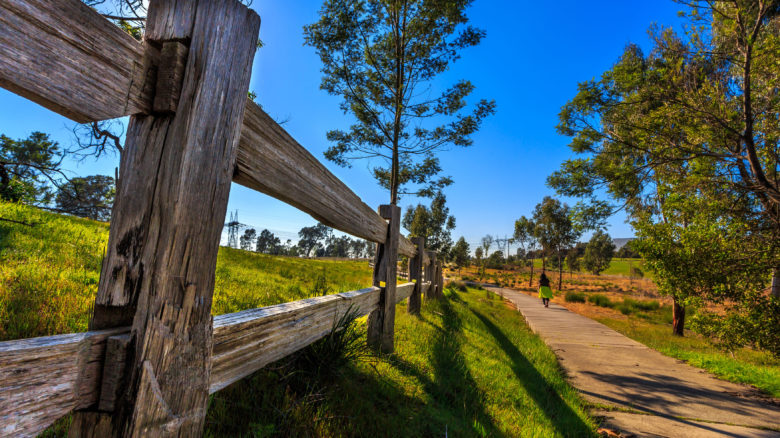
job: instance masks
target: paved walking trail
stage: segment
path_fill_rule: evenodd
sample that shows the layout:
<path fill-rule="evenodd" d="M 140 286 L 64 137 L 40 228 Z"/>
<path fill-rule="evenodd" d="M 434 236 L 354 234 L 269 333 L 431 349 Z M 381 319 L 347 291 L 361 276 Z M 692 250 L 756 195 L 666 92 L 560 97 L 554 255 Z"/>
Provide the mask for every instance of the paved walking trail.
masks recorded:
<path fill-rule="evenodd" d="M 594 414 L 605 417 L 604 427 L 621 431 L 628 436 L 652 437 L 780 437 L 780 404 L 777 400 L 761 396 L 758 391 L 747 386 L 722 381 L 701 370 L 653 350 L 597 322 L 552 303 L 545 309 L 538 299 L 514 290 L 492 287 L 485 287 L 514 303 L 534 332 L 541 336 L 556 354 L 570 378 L 570 382 L 591 402 L 621 408 L 622 411 L 602 411 Z"/>

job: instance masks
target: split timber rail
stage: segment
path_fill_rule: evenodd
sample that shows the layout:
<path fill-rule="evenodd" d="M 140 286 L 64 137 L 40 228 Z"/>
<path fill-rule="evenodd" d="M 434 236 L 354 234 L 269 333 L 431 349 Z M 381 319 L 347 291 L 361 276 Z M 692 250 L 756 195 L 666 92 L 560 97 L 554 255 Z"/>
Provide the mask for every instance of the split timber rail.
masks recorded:
<path fill-rule="evenodd" d="M 246 96 L 261 19 L 237 0 L 151 0 L 142 44 L 78 0 L 1 0 L 0 5 L 0 85 L 80 124 L 131 115 L 121 162 L 108 244 L 89 332 L 0 342 L 0 436 L 35 436 L 63 415 L 74 412 L 70 436 L 201 436 L 209 395 L 327 335 L 338 318 L 351 309 L 368 316 L 368 343 L 378 351 L 393 352 L 395 303 L 408 298 L 408 312 L 419 313 L 421 296 L 440 297 L 443 279 L 436 255 L 424 249 L 424 238 L 409 240 L 399 234 L 400 208 L 383 204 L 376 213 Z M 297 207 L 330 227 L 378 243 L 371 288 L 212 317 L 211 308 L 217 253 L 231 180 Z M 398 255 L 409 256 L 410 283 L 396 285 Z"/>

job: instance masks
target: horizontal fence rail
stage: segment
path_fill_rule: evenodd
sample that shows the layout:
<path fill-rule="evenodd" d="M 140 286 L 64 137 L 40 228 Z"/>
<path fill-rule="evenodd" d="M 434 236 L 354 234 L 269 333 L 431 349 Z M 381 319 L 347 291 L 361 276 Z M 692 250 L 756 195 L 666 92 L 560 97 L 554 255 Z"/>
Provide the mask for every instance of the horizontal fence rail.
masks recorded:
<path fill-rule="evenodd" d="M 153 77 L 156 50 L 142 45 L 132 37 L 79 0 L 1 0 L 0 5 L 0 86 L 18 94 L 68 118 L 81 123 L 119 117 L 139 113 L 148 113 L 151 107 Z"/>
<path fill-rule="evenodd" d="M 0 342 L 0 436 L 35 436 L 59 418 L 76 409 L 83 408 L 97 403 L 100 397 L 107 338 L 128 333 L 129 328 L 115 329 Z M 213 393 L 281 358 L 298 351 L 330 333 L 335 323 L 347 312 L 354 312 L 356 316 L 364 316 L 379 307 L 380 288 L 373 287 L 364 289 L 216 316 L 214 320 L 214 341 L 209 392 Z M 414 289 L 414 282 L 396 286 L 396 303 L 408 298 Z M 430 281 L 422 284 L 424 292 L 430 285 Z"/>
<path fill-rule="evenodd" d="M 100 331 L 0 342 L 0 436 L 35 436 L 63 415 L 77 409 L 70 434 L 99 436 L 99 424 L 115 413 L 133 407 L 135 427 L 153 427 L 146 434 L 165 433 L 198 435 L 206 402 L 206 389 L 211 394 L 327 335 L 347 312 L 368 316 L 368 345 L 390 353 L 393 348 L 395 304 L 409 297 L 408 313 L 420 314 L 420 297 L 440 297 L 444 279 L 435 253 L 425 250 L 424 238 L 414 237 L 415 243 L 399 234 L 400 208 L 386 205 L 374 211 L 250 99 L 244 100 L 260 17 L 234 0 L 190 2 L 151 0 L 144 44 L 139 42 L 79 0 L 0 0 L 0 86 L 79 123 L 131 116 L 128 138 L 119 175 L 144 175 L 117 192 L 117 204 L 126 207 L 111 220 L 112 235 L 132 223 L 128 233 L 145 254 L 175 254 L 170 266 L 156 265 L 164 279 L 172 272 L 194 286 L 185 293 L 165 282 L 156 291 L 155 303 L 169 313 L 149 313 L 150 301 L 137 308 L 135 298 L 123 296 L 106 303 L 104 280 L 122 278 L 133 282 L 136 263 L 147 267 L 137 255 L 118 254 L 117 236 L 110 237 L 105 266 L 114 266 L 112 278 L 102 274 L 93 321 L 98 328 L 116 327 Z M 235 182 L 293 205 L 330 227 L 378 243 L 373 278 L 374 287 L 218 316 L 210 320 L 209 308 L 196 305 L 213 292 L 194 285 L 214 283 L 198 269 L 179 276 L 181 262 L 216 257 L 217 239 L 211 246 L 199 237 L 221 230 L 230 176 Z M 155 214 L 175 216 L 179 205 L 196 210 L 201 206 L 186 203 L 217 190 L 222 194 L 209 211 L 215 216 L 190 223 L 178 223 L 162 235 L 183 232 L 179 243 L 138 231 L 158 223 L 143 215 L 132 220 L 140 198 L 159 209 Z M 204 146 L 222 145 L 224 155 L 188 155 L 190 163 L 156 153 L 165 149 L 169 131 L 191 152 L 214 150 Z M 201 362 L 187 369 L 166 366 L 184 357 L 182 346 Z M 168 188 L 180 184 L 188 190 L 138 197 L 155 184 Z M 149 406 L 149 400 L 162 400 L 166 396 L 190 416 L 178 417 L 165 404 Z M 209 111 L 193 112 L 193 108 L 212 108 L 230 116 L 220 125 Z M 187 178 L 195 172 L 212 179 L 195 189 Z M 171 316 L 185 308 L 203 313 L 190 321 L 190 310 L 183 321 Z M 409 273 L 399 272 L 398 255 L 409 256 Z M 164 326 L 175 322 L 177 333 L 174 344 Z M 197 131 L 211 122 L 219 133 Z M 188 249 L 182 253 L 170 249 L 184 241 Z M 239 68 L 224 69 L 231 55 Z M 148 289 L 130 289 L 149 299 Z M 414 282 L 396 285 L 398 275 Z M 161 384 L 156 375 L 172 371 Z M 226 81 L 204 79 L 206 72 Z M 131 436 L 141 429 L 127 429 L 123 436 Z M 235 42 L 252 42 L 251 47 L 238 47 Z M 230 48 L 217 50 L 215 40 Z M 128 352 L 140 345 L 154 348 Z M 144 387 L 128 384 L 130 376 Z"/>
<path fill-rule="evenodd" d="M 4 0 L 0 5 L 0 86 L 36 102 L 53 111 L 80 123 L 151 112 L 160 57 L 159 50 L 148 44 L 142 44 L 78 0 Z M 376 243 L 385 243 L 386 222 L 314 157 L 256 104 L 247 99 L 234 181 L 240 184 L 281 200 L 306 212 L 326 225 Z M 401 236 L 398 253 L 411 257 L 417 253 L 411 241 Z"/>
<path fill-rule="evenodd" d="M 237 159 L 237 170 L 234 176 L 234 182 L 281 200 L 309 214 L 324 224 L 347 233 L 378 243 L 385 243 L 387 223 L 372 209 L 269 116 L 253 101 L 247 99 Z M 416 249 L 409 239 L 400 237 L 399 253 L 411 257 L 416 254 Z"/>

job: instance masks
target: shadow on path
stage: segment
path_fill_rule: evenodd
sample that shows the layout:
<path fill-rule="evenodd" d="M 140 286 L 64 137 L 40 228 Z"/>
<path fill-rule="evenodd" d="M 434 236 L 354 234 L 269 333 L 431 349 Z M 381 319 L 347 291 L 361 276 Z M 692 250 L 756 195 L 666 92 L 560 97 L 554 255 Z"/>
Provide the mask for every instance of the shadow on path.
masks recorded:
<path fill-rule="evenodd" d="M 499 327 L 478 311 L 470 310 L 485 325 L 500 347 L 512 361 L 512 369 L 516 376 L 541 410 L 548 418 L 553 426 L 561 435 L 575 437 L 592 436 L 592 430 L 561 397 L 557 391 L 522 353 L 518 349 Z"/>

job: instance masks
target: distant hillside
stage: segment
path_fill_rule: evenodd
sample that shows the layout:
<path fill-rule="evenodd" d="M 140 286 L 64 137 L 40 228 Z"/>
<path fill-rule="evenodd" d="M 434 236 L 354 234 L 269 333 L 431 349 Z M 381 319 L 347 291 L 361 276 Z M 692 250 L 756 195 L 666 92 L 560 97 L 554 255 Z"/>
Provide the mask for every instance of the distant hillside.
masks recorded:
<path fill-rule="evenodd" d="M 613 238 L 613 242 L 615 245 L 615 249 L 618 250 L 624 246 L 629 242 L 633 240 L 635 240 L 636 239 L 632 237 L 630 238 Z"/>

